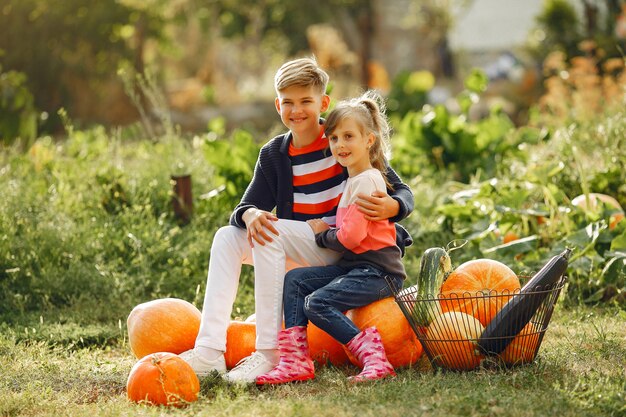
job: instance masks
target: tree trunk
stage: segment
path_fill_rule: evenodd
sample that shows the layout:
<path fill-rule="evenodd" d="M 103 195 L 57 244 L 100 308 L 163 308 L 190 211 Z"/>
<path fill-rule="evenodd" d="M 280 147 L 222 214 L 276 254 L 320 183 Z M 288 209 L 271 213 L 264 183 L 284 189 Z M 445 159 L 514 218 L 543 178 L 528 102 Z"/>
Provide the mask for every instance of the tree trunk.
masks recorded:
<path fill-rule="evenodd" d="M 597 30 L 598 7 L 587 0 L 583 0 L 585 21 L 585 25 L 587 34 L 590 38 L 594 37 Z"/>
<path fill-rule="evenodd" d="M 410 14 L 418 11 L 414 10 L 415 0 L 371 0 L 372 18 L 371 58 L 384 64 L 391 80 L 402 71 L 414 71 L 420 69 L 426 69 L 432 71 L 437 67 L 437 61 L 435 47 L 426 36 L 430 29 L 422 27 L 417 19 Z"/>
<path fill-rule="evenodd" d="M 371 59 L 372 19 L 372 12 L 371 3 L 368 2 L 367 6 L 361 13 L 358 20 L 358 24 L 361 35 L 361 44 L 359 50 L 361 69 L 361 84 L 363 88 L 367 88 L 369 83 L 368 64 Z"/>

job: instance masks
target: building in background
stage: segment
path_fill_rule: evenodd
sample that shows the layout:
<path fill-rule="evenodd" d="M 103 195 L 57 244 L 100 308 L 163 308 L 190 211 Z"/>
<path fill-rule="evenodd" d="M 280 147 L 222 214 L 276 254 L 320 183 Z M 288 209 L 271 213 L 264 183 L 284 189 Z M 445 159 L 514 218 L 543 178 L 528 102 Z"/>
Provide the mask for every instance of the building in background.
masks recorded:
<path fill-rule="evenodd" d="M 521 46 L 527 39 L 528 35 L 535 24 L 535 18 L 540 13 L 544 0 L 474 0 L 469 8 L 455 11 L 455 21 L 449 35 L 450 47 L 455 51 L 481 52 L 490 51 L 506 51 L 512 48 Z"/>

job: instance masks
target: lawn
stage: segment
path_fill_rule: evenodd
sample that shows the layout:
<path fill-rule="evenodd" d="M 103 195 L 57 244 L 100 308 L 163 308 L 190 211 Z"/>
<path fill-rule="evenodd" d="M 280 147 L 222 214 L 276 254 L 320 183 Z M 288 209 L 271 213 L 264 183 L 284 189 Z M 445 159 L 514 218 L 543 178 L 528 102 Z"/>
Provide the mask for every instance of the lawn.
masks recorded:
<path fill-rule="evenodd" d="M 357 372 L 354 367 L 320 369 L 314 382 L 275 387 L 231 386 L 216 376 L 202 380 L 199 401 L 184 409 L 167 409 L 133 404 L 126 399 L 125 385 L 127 376 L 135 360 L 126 343 L 125 328 L 118 323 L 88 327 L 84 332 L 77 332 L 77 326 L 71 317 L 65 317 L 62 323 L 47 323 L 44 319 L 28 327 L 3 325 L 0 339 L 0 416 L 91 416 L 151 415 L 250 416 L 400 416 L 411 415 L 434 416 L 626 416 L 626 312 L 622 310 L 578 307 L 570 310 L 558 304 L 535 363 L 510 369 L 488 367 L 463 373 L 432 370 L 424 356 L 415 368 L 399 370 L 397 377 L 386 381 L 356 385 L 347 384 L 346 376 Z"/>

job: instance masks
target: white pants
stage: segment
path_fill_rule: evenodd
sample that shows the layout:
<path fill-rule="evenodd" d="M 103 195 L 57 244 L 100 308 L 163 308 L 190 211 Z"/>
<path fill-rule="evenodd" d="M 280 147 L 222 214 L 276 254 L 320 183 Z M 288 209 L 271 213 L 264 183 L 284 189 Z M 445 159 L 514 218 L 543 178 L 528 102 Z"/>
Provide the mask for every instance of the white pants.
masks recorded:
<path fill-rule="evenodd" d="M 242 264 L 254 265 L 255 284 L 256 349 L 277 349 L 277 337 L 282 325 L 282 299 L 284 275 L 288 270 L 303 266 L 319 266 L 335 264 L 342 254 L 331 250 L 320 248 L 316 245 L 313 231 L 306 222 L 280 219 L 273 224 L 279 233 L 279 237 L 270 233 L 274 242 L 266 242 L 264 246 L 255 241 L 252 249 L 248 243 L 245 230 L 232 226 L 226 226 L 219 229 L 215 235 L 212 246 L 200 328 L 195 345 L 226 351 L 226 334 L 238 288 Z"/>

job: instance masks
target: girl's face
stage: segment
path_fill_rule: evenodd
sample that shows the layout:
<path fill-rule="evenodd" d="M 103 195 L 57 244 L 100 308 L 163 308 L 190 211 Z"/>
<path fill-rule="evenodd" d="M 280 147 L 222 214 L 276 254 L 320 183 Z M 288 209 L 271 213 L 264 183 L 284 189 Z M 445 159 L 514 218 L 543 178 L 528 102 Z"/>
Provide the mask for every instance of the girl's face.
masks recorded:
<path fill-rule="evenodd" d="M 375 138 L 373 134 L 364 134 L 359 124 L 353 117 L 344 117 L 337 125 L 328 138 L 331 151 L 333 156 L 341 166 L 346 167 L 350 176 L 354 176 L 372 167 L 369 154 L 369 148 L 373 145 Z"/>
<path fill-rule="evenodd" d="M 278 96 L 275 101 L 275 105 L 283 123 L 292 133 L 294 137 L 294 146 L 299 147 L 308 145 L 318 137 L 321 127 L 319 123 L 319 118 L 321 113 L 327 110 L 330 100 L 329 96 L 319 93 L 316 88 L 309 86 L 291 86 L 279 92 Z"/>

